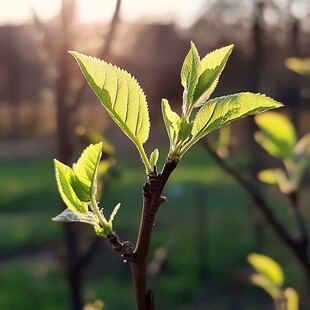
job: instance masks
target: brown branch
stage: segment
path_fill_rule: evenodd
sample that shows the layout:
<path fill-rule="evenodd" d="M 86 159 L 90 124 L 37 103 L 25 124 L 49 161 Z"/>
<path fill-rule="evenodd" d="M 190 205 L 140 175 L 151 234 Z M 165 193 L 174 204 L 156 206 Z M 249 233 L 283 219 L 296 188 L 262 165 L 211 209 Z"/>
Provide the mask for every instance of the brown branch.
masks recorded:
<path fill-rule="evenodd" d="M 127 241 L 121 242 L 119 236 L 113 230 L 107 237 L 108 240 L 112 246 L 115 251 L 120 253 L 123 258 L 124 258 L 124 262 L 127 262 L 132 260 L 133 258 L 134 247 L 130 241 Z"/>
<path fill-rule="evenodd" d="M 169 177 L 179 162 L 167 159 L 167 160 L 161 173 L 150 175 L 147 182 L 143 185 L 143 208 L 137 242 L 134 253 L 133 259 L 131 262 L 130 261 L 135 292 L 137 307 L 139 310 L 154 309 L 154 297 L 152 291 L 147 289 L 146 276 L 147 274 L 146 269 L 147 263 L 146 263 L 156 214 L 160 207 L 165 201 L 165 197 L 161 196 L 164 187 Z"/>
<path fill-rule="evenodd" d="M 111 44 L 113 40 L 114 36 L 119 20 L 120 11 L 121 5 L 122 0 L 117 0 L 117 1 L 114 13 L 110 23 L 110 26 L 109 31 L 105 39 L 102 50 L 98 53 L 98 58 L 102 59 L 106 59 L 109 57 L 111 48 Z M 88 84 L 87 83 L 85 78 L 77 91 L 75 95 L 70 106 L 71 112 L 74 112 L 79 107 L 82 102 L 83 97 Z"/>
<path fill-rule="evenodd" d="M 263 214 L 268 222 L 272 228 L 277 234 L 280 239 L 291 249 L 295 256 L 301 264 L 306 272 L 309 283 L 310 281 L 310 263 L 307 246 L 294 238 L 292 236 L 277 218 L 272 209 L 262 195 L 252 183 L 244 177 L 235 169 L 230 166 L 220 157 L 218 155 L 207 142 L 202 143 L 202 145 L 209 153 L 220 167 L 237 181 L 247 192 L 253 200 L 255 204 Z"/>

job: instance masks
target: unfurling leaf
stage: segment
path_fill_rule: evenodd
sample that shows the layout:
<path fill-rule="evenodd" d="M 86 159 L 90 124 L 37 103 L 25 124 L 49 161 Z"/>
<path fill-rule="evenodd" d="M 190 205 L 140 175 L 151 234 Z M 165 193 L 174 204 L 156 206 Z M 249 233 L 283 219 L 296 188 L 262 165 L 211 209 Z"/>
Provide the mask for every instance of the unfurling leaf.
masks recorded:
<path fill-rule="evenodd" d="M 158 159 L 159 155 L 159 151 L 160 150 L 156 149 L 151 153 L 150 158 L 150 163 L 151 167 L 152 167 L 156 166 Z"/>
<path fill-rule="evenodd" d="M 102 153 L 102 142 L 97 144 L 93 144 L 84 150 L 82 154 L 77 163 L 73 165 L 74 178 L 72 184 L 75 192 L 80 200 L 87 202 L 91 200 L 91 196 L 96 194 L 96 178 L 98 167 Z"/>
<path fill-rule="evenodd" d="M 162 99 L 162 111 L 163 117 L 170 142 L 170 145 L 173 145 L 176 141 L 178 137 L 180 125 L 180 119 L 179 115 L 172 111 L 170 106 L 167 100 L 166 99 Z"/>
<path fill-rule="evenodd" d="M 105 108 L 112 118 L 122 130 L 135 144 L 139 151 L 148 171 L 150 172 L 150 168 L 142 145 L 148 140 L 150 125 L 147 102 L 143 91 L 134 77 L 124 70 L 103 61 L 94 57 L 90 57 L 76 52 L 70 52 L 71 55 L 75 57 L 87 81 Z"/>
<path fill-rule="evenodd" d="M 73 212 L 79 215 L 83 215 L 88 212 L 88 208 L 87 203 L 80 200 L 74 190 L 72 184 L 74 181 L 74 174 L 73 170 L 69 167 L 54 159 L 55 166 L 55 170 L 56 180 L 59 192 L 64 202 L 69 209 Z"/>
<path fill-rule="evenodd" d="M 265 276 L 275 285 L 280 288 L 283 284 L 284 280 L 284 275 L 282 269 L 279 264 L 269 257 L 264 255 L 253 253 L 248 256 L 248 260 L 249 262 L 256 271 L 260 274 Z"/>
<path fill-rule="evenodd" d="M 255 137 L 256 141 L 269 153 L 273 156 L 279 158 L 284 159 L 293 158 L 294 147 L 297 141 L 296 132 L 294 127 L 290 120 L 285 116 L 281 114 L 274 112 L 270 112 L 255 116 L 255 120 L 261 131 L 256 134 Z"/>
<path fill-rule="evenodd" d="M 233 49 L 233 44 L 225 47 L 218 49 L 206 55 L 201 61 L 201 68 L 202 72 L 197 83 L 193 97 L 194 107 L 198 107 L 202 105 L 207 101 L 214 90 L 218 82 L 220 76 L 222 72 Z"/>
<path fill-rule="evenodd" d="M 180 123 L 179 133 L 178 136 L 178 140 L 182 143 L 186 142 L 189 139 L 191 132 L 193 124 L 193 123 L 189 121 L 188 117 L 182 115 Z"/>
<path fill-rule="evenodd" d="M 199 77 L 201 73 L 201 69 L 200 58 L 197 50 L 193 42 L 191 42 L 191 47 L 189 52 L 185 58 L 182 66 L 181 73 L 181 83 L 184 88 L 183 99 L 183 114 L 188 114 L 186 112 L 191 105 L 193 101 L 193 96 Z"/>

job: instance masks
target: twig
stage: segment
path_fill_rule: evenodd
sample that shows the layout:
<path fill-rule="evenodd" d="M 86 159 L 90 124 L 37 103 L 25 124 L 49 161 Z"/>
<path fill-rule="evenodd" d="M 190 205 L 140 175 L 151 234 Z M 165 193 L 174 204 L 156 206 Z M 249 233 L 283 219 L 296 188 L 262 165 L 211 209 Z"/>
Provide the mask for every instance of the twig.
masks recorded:
<path fill-rule="evenodd" d="M 254 185 L 244 177 L 235 169 L 231 167 L 220 157 L 218 155 L 207 142 L 201 144 L 209 153 L 221 168 L 230 175 L 246 190 L 253 200 L 255 204 L 263 214 L 270 225 L 277 234 L 282 241 L 290 248 L 295 255 L 298 260 L 301 264 L 306 272 L 309 283 L 310 281 L 310 262 L 308 252 L 307 244 L 301 242 L 293 237 L 276 217 L 271 208 L 257 189 Z"/>
<path fill-rule="evenodd" d="M 147 182 L 143 185 L 143 208 L 137 242 L 134 254 L 133 259 L 130 263 L 131 267 L 136 299 L 137 307 L 139 310 L 154 309 L 154 297 L 152 291 L 147 289 L 146 276 L 146 262 L 150 244 L 156 214 L 160 206 L 167 200 L 161 195 L 165 185 L 169 177 L 178 164 L 178 161 L 172 161 L 167 159 L 167 160 L 161 173 L 150 175 Z"/>

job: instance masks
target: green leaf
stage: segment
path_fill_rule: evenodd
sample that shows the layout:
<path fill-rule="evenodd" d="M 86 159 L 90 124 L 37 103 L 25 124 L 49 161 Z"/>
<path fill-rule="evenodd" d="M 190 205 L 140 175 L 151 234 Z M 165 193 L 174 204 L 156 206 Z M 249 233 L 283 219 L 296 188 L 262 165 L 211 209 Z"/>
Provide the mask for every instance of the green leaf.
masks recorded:
<path fill-rule="evenodd" d="M 77 163 L 73 165 L 74 178 L 74 182 L 72 184 L 74 190 L 80 200 L 87 202 L 91 200 L 92 195 L 96 195 L 96 178 L 98 167 L 102 153 L 102 142 L 97 144 L 93 144 L 84 150 L 82 154 Z"/>
<path fill-rule="evenodd" d="M 180 123 L 180 127 L 178 136 L 178 140 L 183 143 L 187 141 L 189 139 L 191 132 L 193 124 L 194 123 L 191 123 L 185 115 L 182 115 Z"/>
<path fill-rule="evenodd" d="M 170 144 L 171 146 L 177 140 L 179 132 L 180 124 L 180 119 L 179 115 L 172 111 L 169 104 L 168 100 L 164 99 L 162 99 L 162 111 L 163 117 L 168 135 L 169 136 Z"/>
<path fill-rule="evenodd" d="M 64 222 L 77 222 L 86 223 L 94 226 L 97 225 L 99 224 L 95 222 L 93 216 L 92 216 L 89 211 L 87 216 L 87 214 L 83 215 L 79 215 L 69 209 L 65 209 L 65 210 L 55 217 L 52 218 L 53 221 Z"/>
<path fill-rule="evenodd" d="M 201 61 L 201 67 L 203 72 L 200 76 L 193 96 L 194 107 L 198 107 L 204 104 L 208 100 L 210 96 L 213 92 L 218 82 L 220 76 L 222 72 L 233 49 L 233 44 L 225 47 L 218 49 L 206 55 Z"/>
<path fill-rule="evenodd" d="M 276 172 L 276 170 L 274 169 L 267 169 L 260 171 L 258 174 L 258 179 L 262 182 L 272 185 L 274 185 L 278 183 Z"/>
<path fill-rule="evenodd" d="M 256 140 L 267 152 L 273 156 L 281 159 L 285 159 L 292 158 L 294 151 L 294 147 L 297 141 L 296 132 L 294 127 L 290 120 L 285 116 L 281 114 L 273 112 L 269 112 L 255 116 L 255 121 L 261 131 L 254 136 Z"/>
<path fill-rule="evenodd" d="M 286 300 L 286 304 L 287 310 L 298 310 L 299 308 L 299 297 L 295 289 L 291 288 L 287 288 L 283 293 L 285 297 Z"/>
<path fill-rule="evenodd" d="M 127 136 L 134 142 L 140 153 L 148 172 L 151 170 L 144 150 L 142 146 L 147 140 L 149 136 L 150 124 L 147 102 L 143 91 L 135 78 L 131 76 L 128 72 L 94 57 L 90 57 L 76 52 L 70 52 L 71 55 L 75 57 L 87 81 L 105 108 L 112 118 Z"/>
<path fill-rule="evenodd" d="M 248 261 L 257 272 L 265 276 L 275 285 L 279 288 L 282 287 L 284 280 L 284 275 L 282 269 L 279 264 L 269 257 L 267 256 L 255 253 L 253 253 L 248 256 Z"/>
<path fill-rule="evenodd" d="M 283 105 L 264 95 L 248 93 L 240 93 L 236 94 L 217 98 L 210 100 L 200 108 L 194 120 L 192 131 L 192 139 L 186 144 L 182 150 L 181 155 L 185 153 L 191 146 L 204 136 L 212 131 L 230 123 L 230 122 L 249 115 L 253 115 L 274 108 L 280 107 Z"/>
<path fill-rule="evenodd" d="M 286 67 L 299 74 L 307 77 L 310 78 L 310 58 L 303 58 L 289 57 L 291 58 L 287 58 L 285 62 Z"/>
<path fill-rule="evenodd" d="M 151 167 L 152 167 L 156 166 L 158 159 L 159 155 L 159 151 L 160 150 L 156 149 L 151 153 L 150 158 L 150 163 Z"/>
<path fill-rule="evenodd" d="M 281 290 L 275 285 L 274 284 L 269 278 L 264 275 L 260 274 L 253 274 L 250 279 L 252 283 L 260 287 L 261 288 L 275 300 L 277 300 L 281 298 L 282 294 L 281 295 Z"/>
<path fill-rule="evenodd" d="M 57 160 L 54 160 L 55 168 L 55 172 L 58 189 L 63 200 L 67 207 L 73 212 L 79 215 L 83 215 L 88 212 L 88 207 L 87 203 L 80 200 L 76 194 L 72 186 L 72 182 L 74 182 L 74 174 L 73 170 L 69 167 L 63 164 Z"/>
<path fill-rule="evenodd" d="M 187 115 L 187 111 L 191 105 L 193 101 L 193 96 L 201 71 L 200 57 L 196 48 L 196 47 L 192 41 L 190 50 L 185 59 L 182 66 L 181 73 L 181 83 L 184 88 L 183 99 L 183 114 Z"/>

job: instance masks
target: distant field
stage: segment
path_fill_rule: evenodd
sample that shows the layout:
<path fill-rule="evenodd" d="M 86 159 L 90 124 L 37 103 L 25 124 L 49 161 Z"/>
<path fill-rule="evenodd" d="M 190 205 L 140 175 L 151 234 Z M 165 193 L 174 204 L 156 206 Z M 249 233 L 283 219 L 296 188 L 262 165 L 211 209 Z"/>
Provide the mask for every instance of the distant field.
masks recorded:
<path fill-rule="evenodd" d="M 229 303 L 237 303 L 247 309 L 262 309 L 269 301 L 261 291 L 249 285 L 246 278 L 250 270 L 246 262 L 247 253 L 257 250 L 256 243 L 262 240 L 261 251 L 271 254 L 284 265 L 288 274 L 288 285 L 298 283 L 300 272 L 291 256 L 266 228 L 260 228 L 260 236 L 255 235 L 251 219 L 250 203 L 245 192 L 211 162 L 205 152 L 197 147 L 190 155 L 185 157 L 169 182 L 164 194 L 169 199 L 159 212 L 154 232 L 151 255 L 161 247 L 167 256 L 158 275 L 150 280 L 155 291 L 158 309 L 195 309 L 202 305 L 217 309 L 226 309 Z M 54 223 L 49 219 L 58 212 L 58 197 L 53 172 L 52 158 L 29 159 L 0 159 L 0 213 L 0 309 L 67 309 L 66 284 L 62 276 L 62 266 L 60 262 L 62 230 L 60 224 Z M 144 169 L 138 158 L 119 158 L 113 174 L 106 180 L 105 193 L 100 204 L 108 214 L 117 202 L 122 202 L 122 207 L 115 221 L 115 228 L 123 239 L 134 240 L 141 210 L 141 187 L 144 181 Z M 85 272 L 85 299 L 90 302 L 101 298 L 105 303 L 105 309 L 133 309 L 134 302 L 128 269 L 114 253 L 104 245 Z M 87 241 L 92 232 L 91 228 L 83 227 Z"/>

